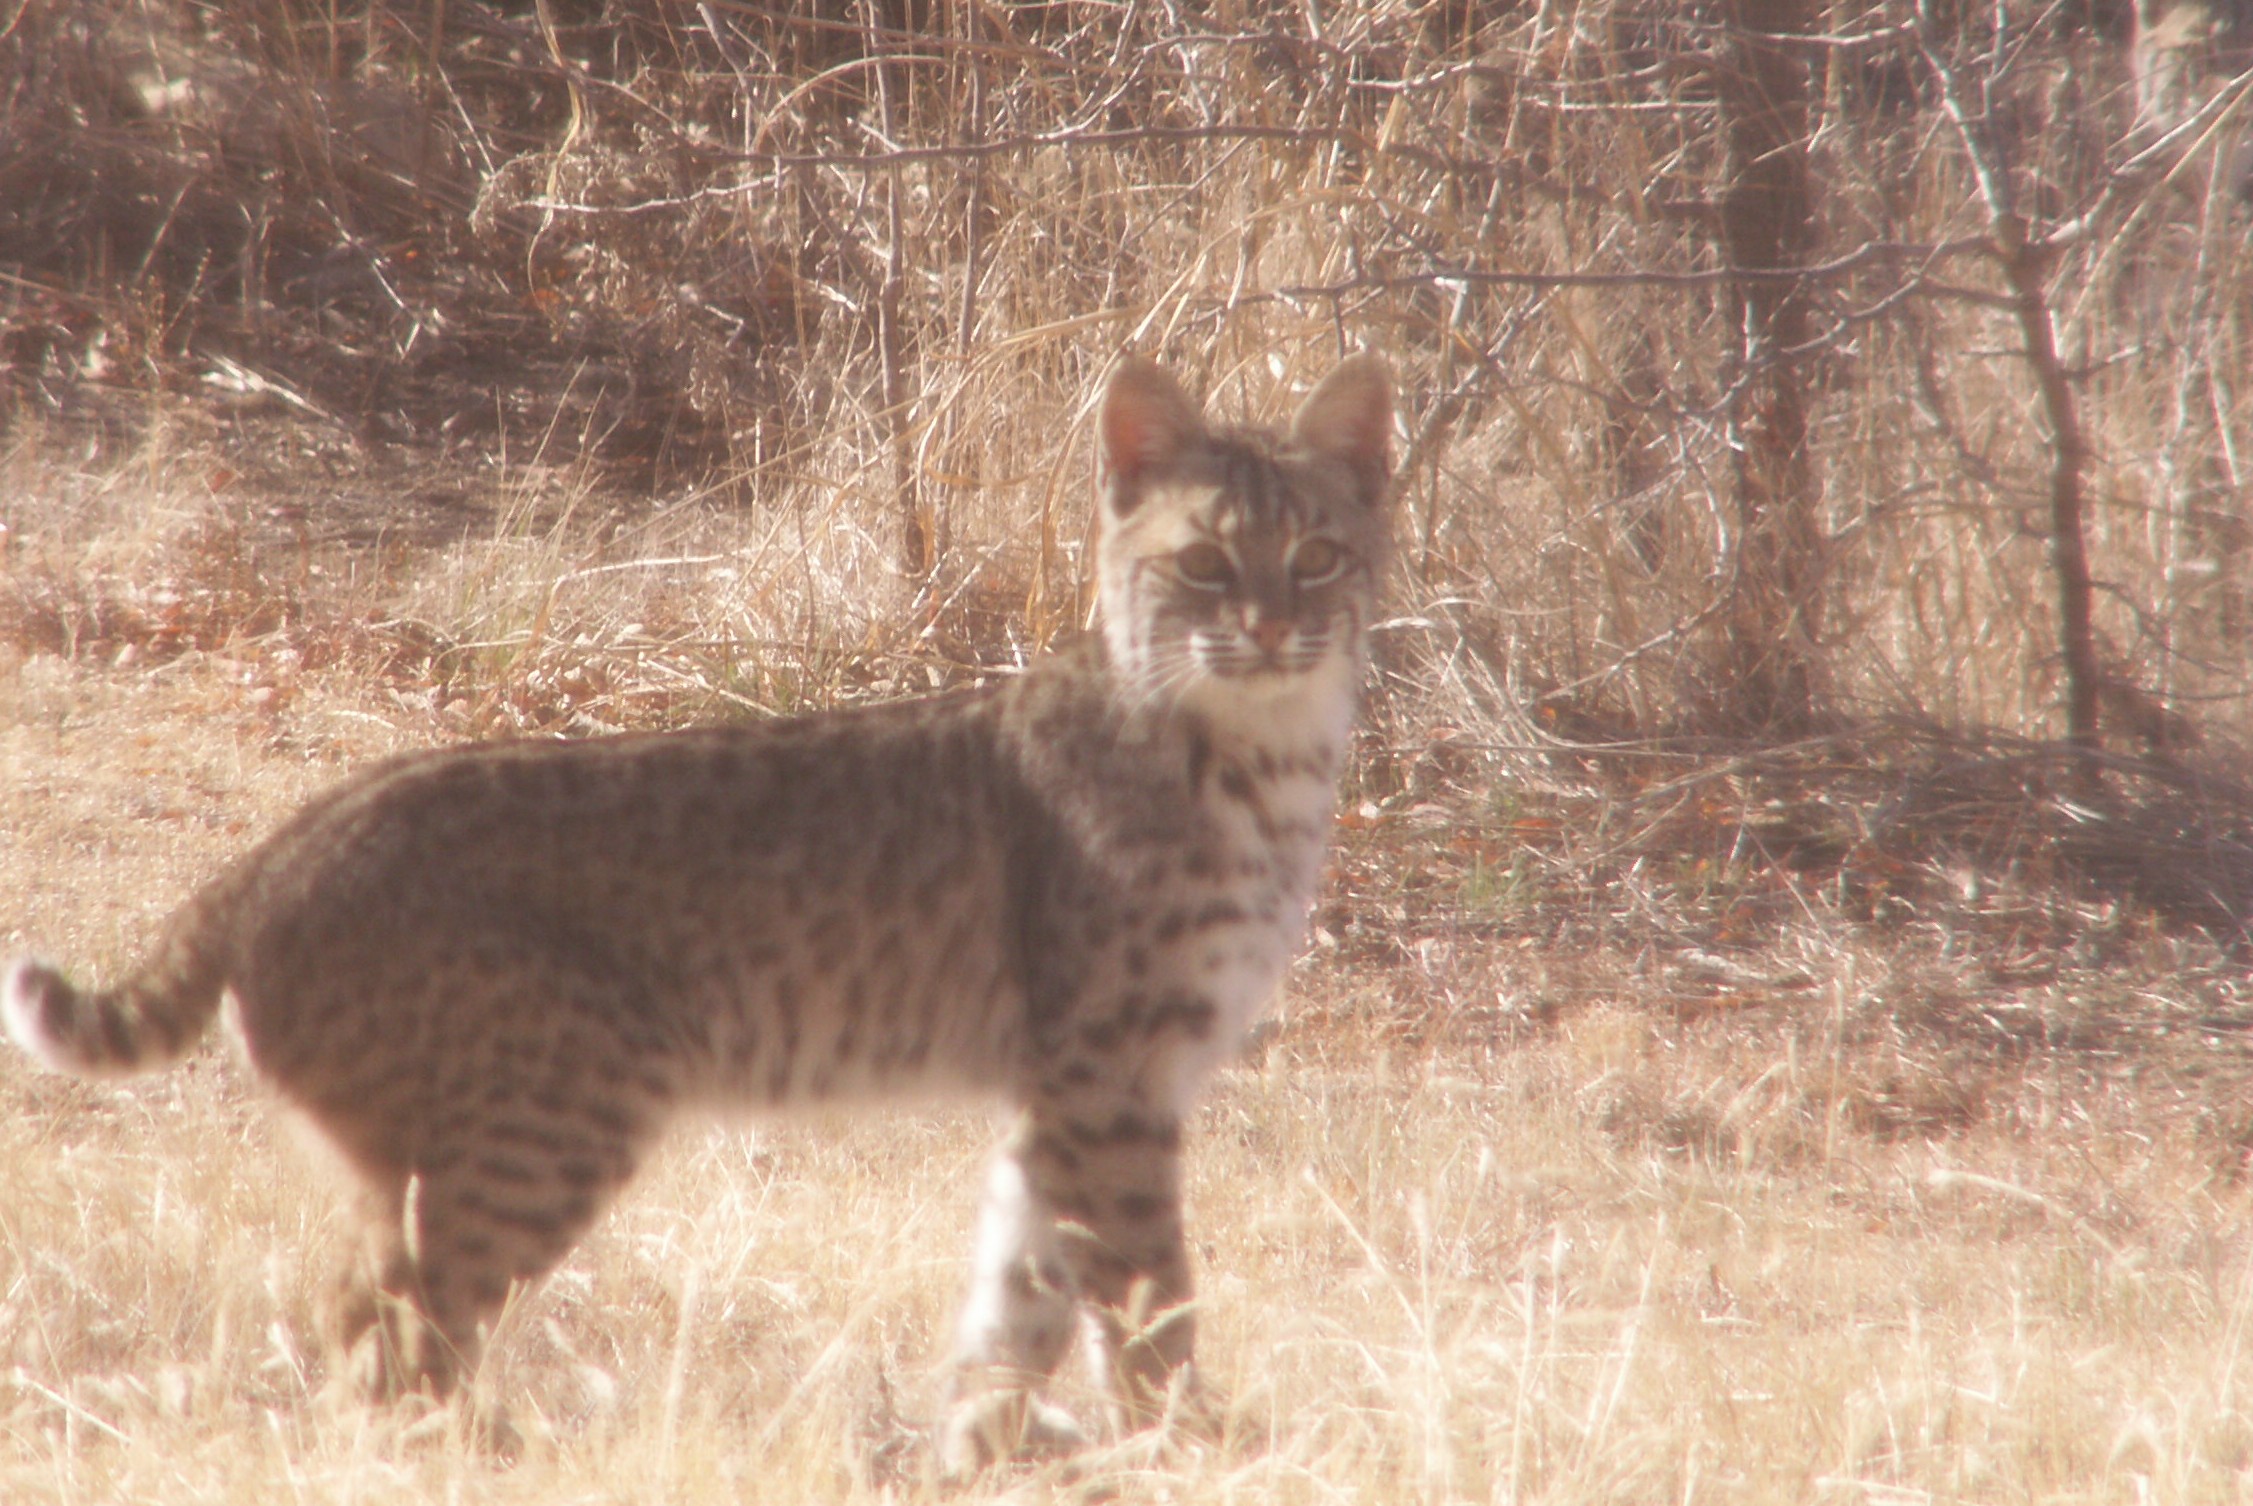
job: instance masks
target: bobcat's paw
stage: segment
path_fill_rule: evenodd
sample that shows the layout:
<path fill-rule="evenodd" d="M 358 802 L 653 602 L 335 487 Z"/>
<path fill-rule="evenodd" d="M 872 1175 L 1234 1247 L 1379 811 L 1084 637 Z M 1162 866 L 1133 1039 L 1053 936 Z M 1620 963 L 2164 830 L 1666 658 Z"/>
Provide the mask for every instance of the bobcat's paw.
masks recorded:
<path fill-rule="evenodd" d="M 944 1422 L 939 1439 L 939 1462 L 944 1479 L 963 1482 L 1001 1463 L 1060 1457 L 1086 1448 L 1090 1438 L 1071 1415 L 1020 1391 L 1000 1391 L 973 1397 L 954 1404 Z"/>

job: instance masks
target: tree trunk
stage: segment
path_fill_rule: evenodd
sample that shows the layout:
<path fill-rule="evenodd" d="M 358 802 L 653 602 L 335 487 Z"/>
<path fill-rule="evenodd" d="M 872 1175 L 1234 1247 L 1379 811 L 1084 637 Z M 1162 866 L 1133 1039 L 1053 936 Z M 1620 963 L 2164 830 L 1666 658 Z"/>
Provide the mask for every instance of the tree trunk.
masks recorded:
<path fill-rule="evenodd" d="M 1731 304 L 1738 340 L 1730 372 L 1735 388 L 1728 415 L 1735 469 L 1738 532 L 1727 633 L 1727 672 L 1736 711 L 1749 726 L 1785 733 L 1803 730 L 1814 721 L 1823 546 L 1816 472 L 1809 449 L 1809 401 L 1799 356 L 1813 337 L 1812 306 L 1804 285 L 1786 274 L 1807 264 L 1817 241 L 1814 190 L 1807 160 L 1811 72 L 1793 39 L 1815 32 L 1809 0 L 1723 0 L 1725 36 L 1716 77 L 1725 136 L 1727 181 L 1719 217 L 1725 252 L 1732 271 Z"/>
<path fill-rule="evenodd" d="M 2003 273 L 2041 399 L 2050 439 L 2051 558 L 2057 585 L 2067 740 L 2086 756 L 2100 748 L 2099 707 L 2105 679 L 2097 655 L 2093 622 L 2093 587 L 2085 542 L 2083 477 L 2089 452 L 2070 379 L 2058 348 L 2054 313 L 2046 291 L 2051 255 L 2017 206 L 2011 169 L 1984 90 L 1976 110 L 1945 52 L 1929 0 L 1920 0 L 1920 45 L 1941 89 L 1943 105 L 1964 146 L 1988 215 L 1990 251 Z M 2085 756 L 2076 767 L 2084 792 L 2095 793 L 2099 780 L 2096 762 Z"/>

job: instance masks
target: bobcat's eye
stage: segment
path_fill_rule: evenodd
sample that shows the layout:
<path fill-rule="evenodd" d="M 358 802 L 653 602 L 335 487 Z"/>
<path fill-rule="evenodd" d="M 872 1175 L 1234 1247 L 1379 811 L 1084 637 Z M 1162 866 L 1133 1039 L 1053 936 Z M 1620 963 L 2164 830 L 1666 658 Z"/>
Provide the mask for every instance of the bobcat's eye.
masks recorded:
<path fill-rule="evenodd" d="M 1303 540 L 1292 553 L 1289 568 L 1294 581 L 1301 585 L 1316 584 L 1336 577 L 1345 567 L 1345 553 L 1339 546 L 1323 538 L 1314 537 Z"/>
<path fill-rule="evenodd" d="M 1232 583 L 1235 577 L 1234 565 L 1225 550 L 1211 543 L 1201 541 L 1190 544 L 1174 556 L 1174 568 L 1183 580 L 1193 586 L 1208 589 L 1220 589 Z"/>

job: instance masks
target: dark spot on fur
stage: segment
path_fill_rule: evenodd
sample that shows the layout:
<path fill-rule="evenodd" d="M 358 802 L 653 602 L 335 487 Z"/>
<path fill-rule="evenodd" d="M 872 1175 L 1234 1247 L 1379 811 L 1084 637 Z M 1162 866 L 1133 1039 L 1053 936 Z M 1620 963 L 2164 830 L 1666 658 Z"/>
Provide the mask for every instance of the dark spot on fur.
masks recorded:
<path fill-rule="evenodd" d="M 1121 1111 L 1105 1124 L 1094 1124 L 1078 1121 L 1066 1122 L 1066 1133 L 1078 1144 L 1090 1146 L 1146 1145 L 1161 1150 L 1172 1150 L 1180 1144 L 1180 1129 L 1177 1123 L 1150 1118 L 1127 1111 Z"/>
<path fill-rule="evenodd" d="M 1121 1217 L 1138 1222 L 1150 1220 L 1159 1216 L 1168 1207 L 1168 1201 L 1160 1196 L 1145 1192 L 1131 1191 L 1118 1195 L 1113 1206 Z"/>
<path fill-rule="evenodd" d="M 1035 1136 L 1028 1147 L 1028 1153 L 1032 1158 L 1048 1162 L 1068 1173 L 1076 1173 L 1083 1163 L 1080 1153 L 1056 1135 L 1044 1132 Z M 1067 1136 L 1073 1133 L 1071 1127 L 1067 1127 Z"/>
<path fill-rule="evenodd" d="M 1216 900 L 1207 903 L 1195 914 L 1194 923 L 1197 928 L 1203 929 L 1221 925 L 1240 923 L 1248 918 L 1242 906 L 1231 900 Z"/>
<path fill-rule="evenodd" d="M 476 1174 L 490 1181 L 521 1186 L 533 1185 L 545 1181 L 542 1169 L 511 1157 L 487 1154 L 477 1157 L 472 1164 Z"/>
<path fill-rule="evenodd" d="M 1144 1024 L 1146 1032 L 1153 1037 L 1172 1031 L 1178 1031 L 1194 1039 L 1205 1040 L 1211 1036 L 1216 1022 L 1216 1009 L 1210 1002 L 1193 994 L 1169 994 L 1150 1010 Z"/>

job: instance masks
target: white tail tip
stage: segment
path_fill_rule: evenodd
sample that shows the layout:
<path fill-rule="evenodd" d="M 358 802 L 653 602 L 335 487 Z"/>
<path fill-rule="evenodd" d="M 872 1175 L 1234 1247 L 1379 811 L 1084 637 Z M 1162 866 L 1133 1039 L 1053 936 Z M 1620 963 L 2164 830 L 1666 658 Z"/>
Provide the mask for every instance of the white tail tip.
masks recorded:
<path fill-rule="evenodd" d="M 64 1051 L 52 1033 L 48 1018 L 49 1002 L 56 987 L 68 991 L 69 986 L 59 972 L 34 958 L 24 957 L 9 963 L 0 982 L 0 1023 L 19 1048 L 50 1070 L 71 1075 L 83 1075 L 86 1067 Z"/>

